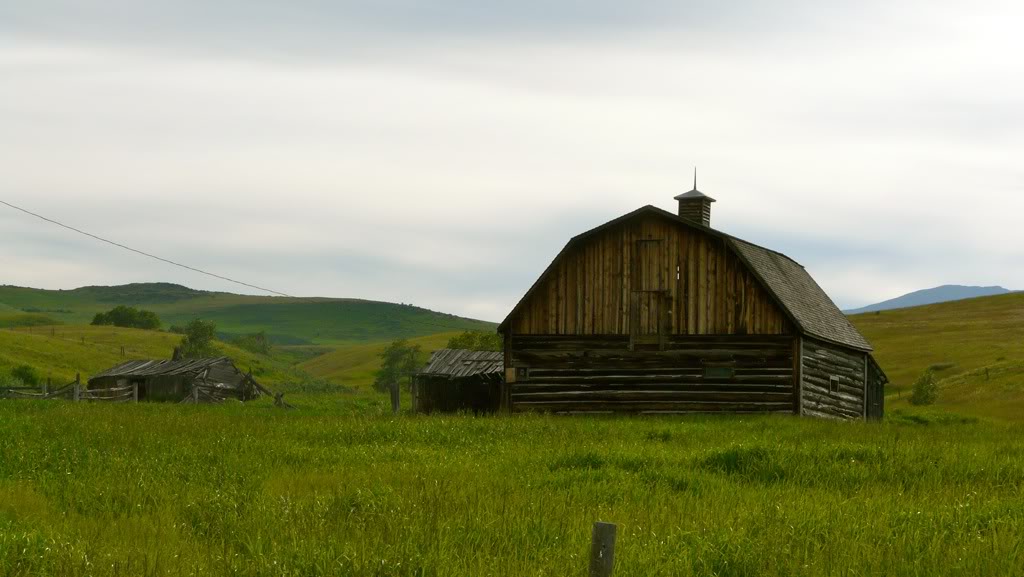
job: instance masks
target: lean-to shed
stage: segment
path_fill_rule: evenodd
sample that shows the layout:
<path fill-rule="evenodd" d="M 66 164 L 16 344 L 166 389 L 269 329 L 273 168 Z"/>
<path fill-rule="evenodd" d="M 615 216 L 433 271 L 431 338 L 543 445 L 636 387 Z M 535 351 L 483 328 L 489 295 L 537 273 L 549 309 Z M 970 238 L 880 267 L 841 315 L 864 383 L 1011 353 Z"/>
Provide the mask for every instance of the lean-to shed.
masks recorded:
<path fill-rule="evenodd" d="M 258 397 L 264 389 L 249 375 L 239 370 L 228 357 L 173 360 L 134 360 L 123 363 L 96 375 L 88 380 L 89 390 L 137 386 L 139 401 L 180 401 L 190 398 L 200 401 L 217 401 L 229 398 L 248 400 Z"/>
<path fill-rule="evenodd" d="M 712 199 L 695 189 L 676 197 L 680 207 L 677 215 L 648 205 L 572 238 L 498 327 L 505 340 L 506 385 L 502 394 L 502 406 L 513 411 L 674 413 L 679 412 L 776 412 L 845 419 L 880 418 L 883 412 L 883 387 L 888 379 L 871 355 L 872 347 L 802 266 L 785 255 L 710 228 Z"/>
<path fill-rule="evenodd" d="M 429 363 L 413 377 L 413 407 L 415 411 L 424 413 L 470 411 L 477 413 L 493 413 L 499 409 L 504 365 L 502 352 L 465 350 L 461 349 L 441 349 L 433 353 Z"/>

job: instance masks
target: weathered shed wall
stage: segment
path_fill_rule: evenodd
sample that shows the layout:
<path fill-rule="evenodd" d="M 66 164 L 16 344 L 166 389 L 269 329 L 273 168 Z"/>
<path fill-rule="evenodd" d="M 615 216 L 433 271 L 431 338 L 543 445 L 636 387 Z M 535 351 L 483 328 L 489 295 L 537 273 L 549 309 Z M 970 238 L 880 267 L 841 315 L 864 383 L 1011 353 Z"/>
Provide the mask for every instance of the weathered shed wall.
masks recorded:
<path fill-rule="evenodd" d="M 622 335 L 681 334 L 685 335 L 746 334 L 783 335 L 795 332 L 788 318 L 723 238 L 652 215 L 646 215 L 597 232 L 585 242 L 569 246 L 510 319 L 510 333 L 524 335 Z"/>
<path fill-rule="evenodd" d="M 513 335 L 508 344 L 510 402 L 512 411 L 589 412 L 770 412 L 794 413 L 797 407 L 794 391 L 794 338 L 787 336 L 694 336 L 676 335 L 669 338 L 663 351 L 652 345 L 630 348 L 629 337 L 620 335 L 578 336 L 543 336 Z"/>
<path fill-rule="evenodd" d="M 497 412 L 500 406 L 502 385 L 499 379 L 490 379 L 480 375 L 452 379 L 428 375 L 418 375 L 414 378 L 413 403 L 414 411 L 428 414 L 436 412 L 444 413 L 471 412 L 475 414 L 488 414 Z"/>
<path fill-rule="evenodd" d="M 802 344 L 801 383 L 802 414 L 816 417 L 846 419 L 863 419 L 865 415 L 865 390 L 867 379 L 867 353 L 852 351 L 846 348 L 804 337 Z"/>

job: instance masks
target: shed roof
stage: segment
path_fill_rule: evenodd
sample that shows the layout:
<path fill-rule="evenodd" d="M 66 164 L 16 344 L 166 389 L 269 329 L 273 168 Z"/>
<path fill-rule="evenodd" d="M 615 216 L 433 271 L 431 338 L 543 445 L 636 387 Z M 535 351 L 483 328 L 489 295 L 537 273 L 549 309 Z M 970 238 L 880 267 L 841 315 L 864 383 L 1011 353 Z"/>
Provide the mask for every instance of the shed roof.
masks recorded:
<path fill-rule="evenodd" d="M 606 229 L 641 215 L 653 215 L 670 220 L 680 225 L 696 229 L 726 240 L 729 245 L 760 281 L 801 333 L 830 342 L 863 351 L 871 351 L 872 347 L 801 265 L 786 255 L 731 236 L 651 205 L 648 205 L 573 237 L 500 325 L 498 330 L 503 330 L 559 259 L 570 247 Z"/>
<path fill-rule="evenodd" d="M 418 374 L 434 376 L 445 376 L 451 378 L 456 378 L 497 373 L 502 373 L 504 369 L 504 356 L 502 352 L 484 351 L 474 351 L 462 349 L 440 349 L 433 353 L 429 362 Z"/>
<path fill-rule="evenodd" d="M 92 377 L 93 378 L 121 376 L 156 376 L 196 374 L 214 366 L 226 363 L 234 367 L 232 361 L 227 357 L 208 358 L 177 360 L 135 360 L 122 363 Z"/>

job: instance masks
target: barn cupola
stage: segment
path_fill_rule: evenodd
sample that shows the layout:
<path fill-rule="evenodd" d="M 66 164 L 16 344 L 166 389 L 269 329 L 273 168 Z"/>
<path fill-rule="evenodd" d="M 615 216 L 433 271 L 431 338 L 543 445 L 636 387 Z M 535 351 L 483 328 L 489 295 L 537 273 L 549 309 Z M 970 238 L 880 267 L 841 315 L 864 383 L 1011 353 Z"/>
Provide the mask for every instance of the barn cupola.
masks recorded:
<path fill-rule="evenodd" d="M 679 202 L 678 213 L 680 217 L 706 227 L 710 227 L 711 211 L 711 203 L 716 202 L 714 199 L 697 190 L 696 179 L 696 170 L 694 176 L 694 185 L 692 190 L 674 197 Z"/>

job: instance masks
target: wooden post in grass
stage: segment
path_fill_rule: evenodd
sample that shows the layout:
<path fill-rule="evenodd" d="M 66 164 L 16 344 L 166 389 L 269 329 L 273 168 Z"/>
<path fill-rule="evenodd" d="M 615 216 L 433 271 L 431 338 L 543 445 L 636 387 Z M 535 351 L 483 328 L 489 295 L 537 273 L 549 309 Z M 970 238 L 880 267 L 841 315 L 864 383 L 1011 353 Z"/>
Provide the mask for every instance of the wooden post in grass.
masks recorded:
<path fill-rule="evenodd" d="M 51 378 L 48 376 L 45 383 L 44 382 L 42 392 L 43 396 L 46 396 L 49 392 L 49 391 L 51 383 Z"/>
<path fill-rule="evenodd" d="M 193 401 L 194 404 L 198 404 L 199 400 L 199 390 L 198 386 L 193 385 L 192 393 Z"/>
<path fill-rule="evenodd" d="M 74 383 L 73 394 L 73 400 L 76 402 L 80 401 L 80 373 L 76 373 L 76 378 Z"/>
<path fill-rule="evenodd" d="M 138 383 L 133 383 L 132 386 L 132 395 L 133 401 L 134 403 L 138 403 Z"/>
<path fill-rule="evenodd" d="M 397 382 L 392 384 L 390 389 L 391 401 L 393 415 L 398 415 L 400 410 L 400 393 L 399 386 Z"/>
<path fill-rule="evenodd" d="M 588 577 L 611 577 L 614 564 L 614 552 L 617 526 L 611 523 L 597 522 L 593 525 L 589 570 Z"/>

